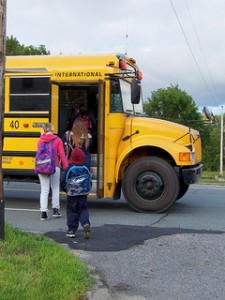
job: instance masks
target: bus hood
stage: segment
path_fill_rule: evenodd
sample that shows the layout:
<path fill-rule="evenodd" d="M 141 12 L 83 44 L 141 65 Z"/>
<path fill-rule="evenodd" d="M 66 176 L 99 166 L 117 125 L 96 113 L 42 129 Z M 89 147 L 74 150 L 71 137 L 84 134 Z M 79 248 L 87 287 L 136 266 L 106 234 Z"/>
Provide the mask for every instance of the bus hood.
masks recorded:
<path fill-rule="evenodd" d="M 190 139 L 189 134 L 192 134 L 195 138 L 199 137 L 199 133 L 198 131 L 183 125 L 176 123 L 164 120 L 152 118 L 140 117 L 134 117 L 131 121 L 131 129 L 133 134 L 135 131 L 139 130 L 142 135 L 149 135 L 165 136 L 174 140 L 173 142 L 178 141 L 180 141 L 180 143 L 185 143 L 185 140 L 189 142 L 190 142 Z M 186 135 L 186 140 L 185 138 Z"/>
<path fill-rule="evenodd" d="M 202 157 L 201 148 L 201 144 L 200 133 L 196 130 L 180 124 L 171 122 L 169 121 L 152 118 L 140 117 L 131 117 L 130 123 L 127 119 L 129 125 L 127 124 L 130 129 L 130 136 L 132 147 L 137 147 L 138 144 L 145 144 L 146 146 L 150 145 L 158 147 L 167 148 L 170 144 L 173 149 L 175 144 L 187 148 L 192 152 L 195 153 L 196 160 L 200 161 Z"/>

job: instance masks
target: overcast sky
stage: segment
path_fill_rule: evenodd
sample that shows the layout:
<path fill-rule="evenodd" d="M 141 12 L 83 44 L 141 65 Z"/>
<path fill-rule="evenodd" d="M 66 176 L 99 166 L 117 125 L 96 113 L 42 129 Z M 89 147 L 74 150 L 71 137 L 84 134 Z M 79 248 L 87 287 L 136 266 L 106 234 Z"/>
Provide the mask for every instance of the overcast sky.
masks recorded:
<path fill-rule="evenodd" d="M 221 105 L 225 105 L 225 40 L 224 36 L 225 22 L 225 0 L 109 0 L 7 0 L 7 36 L 13 35 L 20 43 L 37 47 L 42 44 L 53 54 L 126 53 L 136 59 L 137 63 L 143 74 L 143 90 L 144 100 L 151 96 L 151 91 L 177 84 L 191 96 L 199 107 L 206 106 L 215 113 L 220 113 Z"/>

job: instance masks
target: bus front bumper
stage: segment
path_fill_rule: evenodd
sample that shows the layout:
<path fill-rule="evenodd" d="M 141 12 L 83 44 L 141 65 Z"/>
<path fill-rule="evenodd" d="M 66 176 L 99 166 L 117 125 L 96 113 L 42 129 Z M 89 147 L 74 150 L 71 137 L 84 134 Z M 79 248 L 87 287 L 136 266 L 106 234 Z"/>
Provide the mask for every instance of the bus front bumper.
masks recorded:
<path fill-rule="evenodd" d="M 193 184 L 197 182 L 198 182 L 201 177 L 202 172 L 203 168 L 203 165 L 201 164 L 199 164 L 194 167 L 183 168 L 181 171 L 182 173 L 182 177 L 184 181 L 184 183 L 190 185 L 188 184 Z"/>

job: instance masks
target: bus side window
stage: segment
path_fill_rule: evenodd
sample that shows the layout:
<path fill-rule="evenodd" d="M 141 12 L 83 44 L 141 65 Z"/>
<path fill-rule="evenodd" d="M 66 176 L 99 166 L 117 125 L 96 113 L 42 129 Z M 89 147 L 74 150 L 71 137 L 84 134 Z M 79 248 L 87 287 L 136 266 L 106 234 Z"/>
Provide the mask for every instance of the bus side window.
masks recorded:
<path fill-rule="evenodd" d="M 49 111 L 50 105 L 50 79 L 47 77 L 41 77 L 35 76 L 37 77 L 22 78 L 24 77 L 10 78 L 10 103 L 9 105 L 10 111 Z"/>
<path fill-rule="evenodd" d="M 122 98 L 121 96 L 119 82 L 116 80 L 112 80 L 111 83 L 111 87 L 110 104 L 110 112 L 123 112 Z"/>

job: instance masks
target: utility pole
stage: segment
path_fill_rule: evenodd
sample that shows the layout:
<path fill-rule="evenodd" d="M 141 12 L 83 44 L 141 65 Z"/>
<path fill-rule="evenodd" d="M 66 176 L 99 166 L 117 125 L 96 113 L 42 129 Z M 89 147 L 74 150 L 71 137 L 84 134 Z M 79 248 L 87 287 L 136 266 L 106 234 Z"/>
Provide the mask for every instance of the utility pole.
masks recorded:
<path fill-rule="evenodd" d="M 5 65 L 6 33 L 6 1 L 8 0 L 0 0 L 0 238 L 3 239 L 5 238 L 5 224 L 4 203 L 3 181 L 2 163 L 3 143 L 3 136 L 4 116 L 4 98 L 5 90 L 4 85 Z"/>
<path fill-rule="evenodd" d="M 220 146 L 220 175 L 223 179 L 223 151 L 224 153 L 223 146 L 223 130 L 224 132 L 223 127 L 224 129 L 223 120 L 223 106 L 221 106 L 221 131 Z"/>

